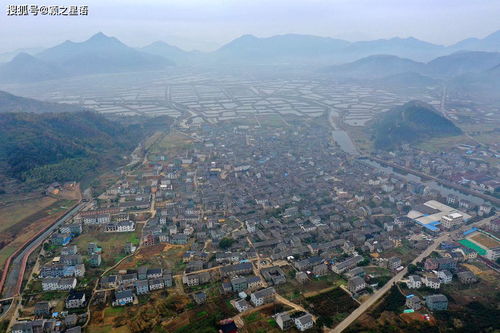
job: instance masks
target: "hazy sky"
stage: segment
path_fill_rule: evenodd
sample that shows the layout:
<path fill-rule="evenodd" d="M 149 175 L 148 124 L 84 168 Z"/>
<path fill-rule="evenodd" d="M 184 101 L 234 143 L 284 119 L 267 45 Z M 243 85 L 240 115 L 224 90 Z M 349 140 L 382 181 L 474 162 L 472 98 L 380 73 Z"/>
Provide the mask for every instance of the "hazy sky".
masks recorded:
<path fill-rule="evenodd" d="M 116 37 L 132 46 L 142 46 L 157 40 L 163 40 L 187 49 L 211 50 L 243 34 L 252 34 L 263 37 L 283 33 L 301 33 L 355 40 L 411 36 L 438 44 L 450 44 L 467 37 L 481 37 L 500 29 L 500 0 L 139 0 L 135 1 L 127 0 L 31 0 L 26 2 L 18 0 L 0 0 L 3 8 L 0 20 L 0 53 L 20 48 L 52 46 L 67 39 L 81 41 L 99 31 Z M 28 4 L 49 5 L 58 4 L 89 5 L 89 17 L 8 17 L 5 12 L 8 4 Z"/>

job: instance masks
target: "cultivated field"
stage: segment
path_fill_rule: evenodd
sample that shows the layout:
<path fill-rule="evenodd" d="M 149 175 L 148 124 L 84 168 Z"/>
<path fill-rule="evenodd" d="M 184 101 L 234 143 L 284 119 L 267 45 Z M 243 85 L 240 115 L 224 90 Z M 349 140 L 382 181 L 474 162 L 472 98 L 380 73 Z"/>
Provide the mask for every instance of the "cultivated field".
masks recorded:
<path fill-rule="evenodd" d="M 334 326 L 340 322 L 352 312 L 358 305 L 345 291 L 339 288 L 337 288 L 330 291 L 311 297 L 305 299 L 305 308 L 318 316 L 329 317 L 333 320 Z"/>
<path fill-rule="evenodd" d="M 142 225 L 137 223 L 135 232 L 113 233 L 106 233 L 99 230 L 90 230 L 77 237 L 74 242 L 82 253 L 86 253 L 89 242 L 96 242 L 98 246 L 102 248 L 102 261 L 103 259 L 102 267 L 109 267 L 113 265 L 125 256 L 125 254 L 123 250 L 126 243 L 130 242 L 136 245 L 139 245 L 139 238 L 141 234 Z"/>
<path fill-rule="evenodd" d="M 252 313 L 243 317 L 244 326 L 240 332 L 249 333 L 266 333 L 270 332 L 275 333 L 282 332 L 276 322 L 272 317 L 274 314 L 286 311 L 291 310 L 291 308 L 275 303 L 263 308 L 258 311 Z M 294 327 L 286 331 L 291 333 L 300 332 Z"/>

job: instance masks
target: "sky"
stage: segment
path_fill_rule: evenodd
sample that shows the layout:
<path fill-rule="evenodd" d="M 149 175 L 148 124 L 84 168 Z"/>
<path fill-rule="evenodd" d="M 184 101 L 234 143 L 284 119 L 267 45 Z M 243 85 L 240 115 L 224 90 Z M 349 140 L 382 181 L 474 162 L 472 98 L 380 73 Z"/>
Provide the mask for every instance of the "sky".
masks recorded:
<path fill-rule="evenodd" d="M 261 37 L 287 33 L 297 33 L 340 38 L 352 41 L 399 37 L 413 37 L 438 44 L 448 45 L 469 37 L 484 37 L 500 28 L 500 0 L 135 0 L 55 0 L 0 0 L 3 10 L 0 17 L 0 52 L 7 52 L 22 48 L 41 48 L 53 46 L 66 40 L 82 41 L 99 31 L 118 38 L 130 46 L 144 46 L 159 39 L 188 50 L 194 49 L 210 51 L 244 34 L 251 34 Z M 53 16 L 7 16 L 7 6 L 16 4 L 59 5 L 88 5 L 90 15 L 77 17 Z"/>

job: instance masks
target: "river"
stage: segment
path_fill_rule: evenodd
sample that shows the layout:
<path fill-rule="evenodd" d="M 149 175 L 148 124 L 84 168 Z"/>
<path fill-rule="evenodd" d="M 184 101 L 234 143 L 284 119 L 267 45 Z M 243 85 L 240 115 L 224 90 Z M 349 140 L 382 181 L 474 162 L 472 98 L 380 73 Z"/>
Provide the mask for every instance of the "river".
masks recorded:
<path fill-rule="evenodd" d="M 423 184 L 439 192 L 442 196 L 446 197 L 450 194 L 454 194 L 461 199 L 467 200 L 477 205 L 483 204 L 486 201 L 481 198 L 469 194 L 463 193 L 459 191 L 442 185 L 433 180 L 423 180 L 419 177 L 410 173 L 406 174 L 401 173 L 391 167 L 386 167 L 372 160 L 362 159 L 363 162 L 387 174 L 394 174 L 401 178 L 411 181 Z M 340 130 L 335 121 L 332 114 L 330 112 L 329 119 L 332 129 L 332 135 L 334 140 L 344 152 L 357 156 L 360 155 L 353 142 L 346 131 Z"/>
<path fill-rule="evenodd" d="M 359 155 L 359 154 L 353 142 L 349 136 L 346 131 L 340 129 L 335 122 L 334 116 L 338 116 L 338 112 L 331 110 L 329 114 L 329 121 L 332 128 L 332 136 L 335 142 L 339 145 L 341 149 L 347 153 L 354 155 Z"/>
<path fill-rule="evenodd" d="M 446 197 L 450 194 L 456 195 L 458 198 L 462 199 L 467 200 L 477 205 L 483 204 L 485 201 L 478 197 L 463 193 L 459 191 L 442 185 L 433 180 L 423 180 L 418 176 L 414 175 L 410 173 L 406 174 L 398 172 L 398 171 L 391 167 L 386 167 L 375 161 L 366 159 L 363 159 L 362 162 L 367 164 L 387 174 L 393 174 L 397 175 L 397 177 L 405 179 L 408 181 L 417 182 L 425 185 L 439 192 L 442 196 Z"/>

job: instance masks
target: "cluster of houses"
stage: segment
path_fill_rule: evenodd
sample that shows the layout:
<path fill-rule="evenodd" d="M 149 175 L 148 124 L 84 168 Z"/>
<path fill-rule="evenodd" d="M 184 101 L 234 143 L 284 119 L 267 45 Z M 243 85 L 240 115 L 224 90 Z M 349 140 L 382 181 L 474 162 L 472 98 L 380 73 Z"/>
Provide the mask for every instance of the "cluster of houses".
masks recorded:
<path fill-rule="evenodd" d="M 85 296 L 75 291 L 79 278 L 85 274 L 85 266 L 76 246 L 70 245 L 72 238 L 80 234 L 83 226 L 109 232 L 135 232 L 136 225 L 129 216 L 130 210 L 156 211 L 142 229 L 141 246 L 147 247 L 162 243 L 184 246 L 182 284 L 194 291 L 190 294 L 198 305 L 207 301 L 207 294 L 193 287 L 220 280 L 222 292 L 240 295 L 233 305 L 240 312 L 275 301 L 275 287 L 286 282 L 288 277 L 280 266 L 273 264 L 255 271 L 252 262 L 256 257 L 269 258 L 273 261 L 285 260 L 296 269 L 295 279 L 301 283 L 332 272 L 344 276 L 348 281 L 347 289 L 355 296 L 368 288 L 364 269 L 357 266 L 370 258 L 359 255 L 360 251 L 383 256 L 384 252 L 404 246 L 420 251 L 426 248 L 435 232 L 414 221 L 426 214 L 408 218 L 408 208 L 421 209 L 432 199 L 447 201 L 438 192 L 423 185 L 386 174 L 359 160 L 350 158 L 330 141 L 330 127 L 300 121 L 289 127 L 277 128 L 272 131 L 259 127 L 218 124 L 189 127 L 186 131 L 193 138 L 202 138 L 196 146 L 169 157 L 156 152 L 134 177 L 124 177 L 106 191 L 107 202 L 94 209 L 82 212 L 70 223 L 62 226 L 50 239 L 51 244 L 64 247 L 59 257 L 42 266 L 40 276 L 44 290 L 66 290 L 70 292 L 65 304 L 75 307 L 86 302 Z M 159 268 L 140 267 L 104 277 L 100 280 L 101 288 L 113 290 L 113 306 L 121 306 L 133 303 L 137 296 L 172 286 L 172 272 Z M 462 281 L 472 281 L 470 274 L 456 263 L 474 256 L 466 247 L 451 248 L 443 258 L 429 258 L 424 271 L 410 276 L 407 283 L 410 288 L 427 287 L 438 290 L 441 283 L 449 283 L 455 274 Z M 281 328 L 294 326 L 304 331 L 313 324 L 311 314 L 281 314 Z M 463 223 L 469 215 L 450 211 L 439 218 L 444 228 L 452 228 Z M 88 263 L 92 268 L 102 265 L 101 249 L 93 242 L 88 245 Z M 376 260 L 392 272 L 402 269 L 403 261 L 397 257 Z M 448 201 L 449 206 L 458 207 L 472 214 L 473 205 L 458 198 L 456 203 Z M 222 251 L 207 250 L 207 244 L 214 246 L 230 238 L 230 245 Z M 123 246 L 126 254 L 134 253 L 137 247 L 129 242 Z M 439 297 L 431 297 L 429 303 L 439 305 Z M 487 206 L 479 210 L 489 215 Z M 425 233 L 428 237 L 411 237 Z"/>
<path fill-rule="evenodd" d="M 135 231 L 135 222 L 130 220 L 126 205 L 119 205 L 119 207 L 98 208 L 80 212 L 68 222 L 62 225 L 48 238 L 49 251 L 53 252 L 60 249 L 60 255 L 56 255 L 48 262 L 41 265 L 38 275 L 43 292 L 65 292 L 64 307 L 69 310 L 85 308 L 90 296 L 78 286 L 78 280 L 86 275 L 86 265 L 96 268 L 102 265 L 102 249 L 94 242 L 88 243 L 85 259 L 79 252 L 77 245 L 71 244 L 72 240 L 82 234 L 85 225 L 91 228 L 101 228 L 103 232 L 128 232 Z M 51 318 L 20 322 L 15 325 L 13 332 L 57 332 L 67 330 L 64 332 L 79 332 L 80 327 L 68 324 L 74 316 L 71 314 L 55 319 L 50 302 L 41 301 L 34 305 L 34 317 Z M 159 282 L 152 279 L 146 280 L 146 288 L 142 285 L 144 281 L 138 281 L 139 294 L 162 288 L 167 284 L 172 285 L 171 274 L 168 279 L 161 274 Z M 136 249 L 135 245 L 128 243 L 123 246 L 126 254 L 133 253 Z M 122 285 L 117 283 L 118 288 Z M 56 328 L 52 330 L 54 324 Z"/>
<path fill-rule="evenodd" d="M 500 185 L 497 175 L 498 166 L 490 162 L 485 156 L 495 156 L 495 152 L 480 151 L 476 147 L 463 145 L 460 145 L 444 151 L 434 152 L 426 152 L 407 146 L 406 149 L 390 152 L 391 153 L 381 151 L 376 154 L 378 158 L 409 168 L 429 174 L 454 184 L 461 185 L 466 185 L 472 189 L 482 192 L 492 194 Z M 467 209 L 471 209 L 476 206 L 469 201 L 453 195 L 449 199 L 448 203 Z M 491 209 L 490 205 L 484 205 L 483 209 Z"/>
<path fill-rule="evenodd" d="M 405 306 L 410 309 L 416 311 L 420 310 L 425 305 L 429 310 L 434 311 L 442 311 L 448 309 L 448 300 L 446 296 L 442 294 L 436 294 L 425 296 L 423 301 L 419 296 L 411 294 L 411 295 L 406 296 Z"/>
<path fill-rule="evenodd" d="M 142 266 L 135 270 L 127 270 L 116 275 L 114 274 L 102 277 L 100 281 L 100 285 L 102 289 L 114 289 L 114 297 L 112 303 L 113 306 L 122 306 L 133 303 L 136 296 L 148 294 L 153 291 L 162 290 L 166 288 L 172 287 L 173 283 L 172 272 L 164 270 L 163 268 L 153 268 Z"/>
<path fill-rule="evenodd" d="M 52 234 L 48 241 L 52 247 L 60 249 L 60 255 L 54 257 L 48 262 L 41 266 L 37 277 L 40 282 L 43 292 L 65 292 L 64 306 L 66 310 L 81 309 L 87 305 L 88 295 L 84 290 L 78 289 L 78 279 L 84 277 L 86 272 L 83 256 L 79 252 L 77 245 L 71 244 L 72 239 L 82 233 L 82 224 L 73 220 L 68 223 L 61 225 L 56 233 Z M 13 325 L 12 332 L 20 333 L 33 332 L 62 332 L 77 333 L 82 331 L 81 327 L 77 325 L 85 321 L 85 315 L 74 314 L 67 311 L 59 312 L 54 311 L 54 302 L 44 301 L 35 302 L 33 313 L 35 320 L 18 322 Z"/>
<path fill-rule="evenodd" d="M 295 326 L 299 331 L 306 331 L 314 326 L 314 322 L 313 317 L 310 313 L 302 312 L 284 312 L 278 314 L 274 316 L 277 325 L 284 331 L 289 329 Z"/>
<path fill-rule="evenodd" d="M 462 285 L 470 285 L 475 283 L 479 280 L 474 273 L 461 264 L 462 262 L 476 258 L 477 253 L 468 252 L 454 243 L 444 242 L 440 244 L 440 249 L 441 256 L 428 257 L 424 262 L 422 269 L 408 276 L 405 282 L 409 289 L 415 289 L 426 288 L 438 291 L 444 284 L 451 284 L 455 277 Z M 438 293 L 427 296 L 422 299 L 418 296 L 413 294 L 406 296 L 406 307 L 416 311 L 425 306 L 432 311 L 448 310 L 448 300 L 446 296 Z M 461 255 L 452 255 L 458 253 Z"/>
<path fill-rule="evenodd" d="M 424 271 L 418 272 L 420 274 L 413 274 L 408 276 L 406 284 L 410 289 L 417 289 L 425 287 L 437 290 L 440 289 L 442 284 L 450 284 L 453 280 L 455 275 L 462 284 L 472 284 L 478 281 L 478 279 L 475 274 L 463 266 L 458 265 L 457 260 L 453 258 L 445 257 L 439 257 L 437 258 L 427 258 L 424 263 Z"/>
<path fill-rule="evenodd" d="M 40 319 L 27 322 L 20 322 L 16 323 L 12 326 L 11 333 L 20 333 L 43 332 L 56 332 L 75 333 L 79 333 L 83 332 L 82 327 L 73 325 L 73 321 L 78 320 L 73 318 L 73 315 L 68 315 L 63 321 L 56 319 Z"/>

